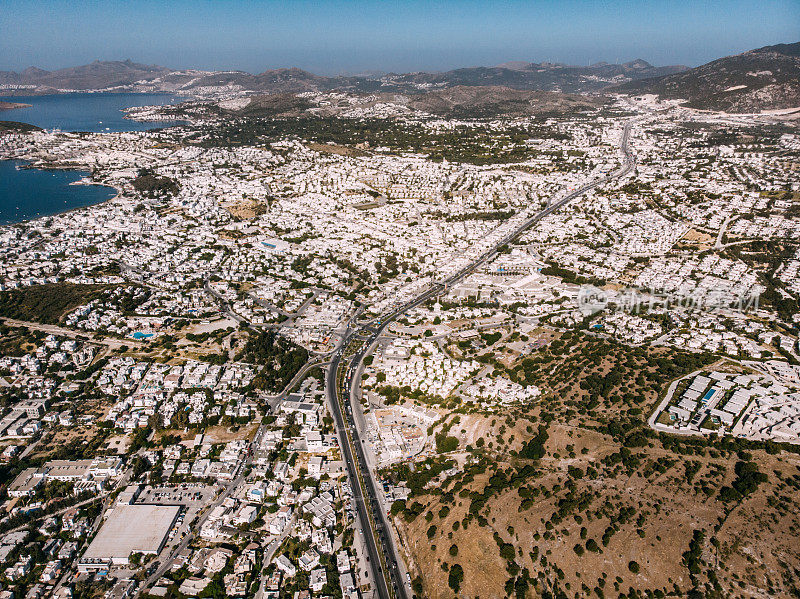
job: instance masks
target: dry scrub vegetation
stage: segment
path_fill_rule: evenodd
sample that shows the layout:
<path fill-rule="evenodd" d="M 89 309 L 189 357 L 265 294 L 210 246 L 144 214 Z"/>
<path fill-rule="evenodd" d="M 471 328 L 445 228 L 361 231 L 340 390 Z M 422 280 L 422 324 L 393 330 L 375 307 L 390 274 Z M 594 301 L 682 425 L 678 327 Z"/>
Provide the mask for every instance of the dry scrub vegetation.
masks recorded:
<path fill-rule="evenodd" d="M 407 501 L 394 504 L 392 511 L 401 535 L 401 549 L 410 558 L 416 596 L 433 598 L 568 597 L 796 597 L 800 591 L 800 456 L 785 448 L 730 439 L 708 440 L 655 434 L 644 421 L 669 381 L 711 362 L 709 356 L 684 354 L 667 349 L 628 348 L 584 333 L 567 334 L 536 356 L 526 357 L 508 369 L 505 374 L 540 384 L 544 392 L 536 406 L 510 407 L 501 413 L 481 413 L 463 406 L 434 428 L 446 453 L 410 468 L 406 463 L 386 472 L 391 479 L 406 481 L 413 492 Z"/>

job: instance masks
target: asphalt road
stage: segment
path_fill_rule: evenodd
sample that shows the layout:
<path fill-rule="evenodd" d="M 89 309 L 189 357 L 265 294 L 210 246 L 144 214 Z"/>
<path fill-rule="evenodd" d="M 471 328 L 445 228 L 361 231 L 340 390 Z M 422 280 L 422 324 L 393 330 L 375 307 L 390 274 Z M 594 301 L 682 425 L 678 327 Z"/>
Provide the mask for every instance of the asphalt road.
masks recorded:
<path fill-rule="evenodd" d="M 620 147 L 625 157 L 623 165 L 611 174 L 582 186 L 549 205 L 502 238 L 470 264 L 379 319 L 366 324 L 356 330 L 347 330 L 338 349 L 333 355 L 326 379 L 326 388 L 340 440 L 340 445 L 353 489 L 355 501 L 376 586 L 376 595 L 381 599 L 396 597 L 408 599 L 407 583 L 402 578 L 393 542 L 388 537 L 391 533 L 385 514 L 376 495 L 376 485 L 366 461 L 362 444 L 354 419 L 350 402 L 354 383 L 353 375 L 358 371 L 364 357 L 372 348 L 387 325 L 406 312 L 422 304 L 470 274 L 482 265 L 495 257 L 500 247 L 511 242 L 537 222 L 588 191 L 629 173 L 636 164 L 628 145 L 632 123 L 628 122 L 624 127 Z M 346 362 L 346 369 L 342 389 L 338 387 L 337 380 L 345 349 L 354 338 L 361 341 L 359 348 Z M 347 416 L 346 423 L 342 408 L 343 404 Z M 360 482 L 364 482 L 365 498 Z M 382 571 L 384 563 L 388 572 Z"/>
<path fill-rule="evenodd" d="M 279 394 L 265 396 L 265 400 L 272 410 L 273 410 L 289 395 L 292 390 L 311 369 L 318 368 L 322 368 L 328 365 L 328 361 L 321 359 L 315 359 L 305 364 L 295 375 Z"/>
<path fill-rule="evenodd" d="M 375 533 L 371 524 L 368 505 L 363 493 L 360 481 L 364 480 L 366 490 L 370 496 L 368 500 L 372 506 L 375 500 L 370 491 L 369 478 L 364 478 L 362 467 L 367 467 L 361 450 L 358 465 L 355 461 L 353 447 L 359 450 L 360 441 L 354 428 L 348 435 L 349 425 L 345 423 L 337 391 L 337 375 L 342 349 L 335 353 L 327 373 L 326 382 L 326 388 L 331 409 L 339 437 L 339 444 L 343 459 L 347 467 L 349 480 L 351 485 L 357 513 L 363 534 L 368 557 L 372 569 L 376 595 L 381 599 L 390 599 L 390 595 L 385 576 L 382 571 L 381 558 L 384 553 L 378 549 Z M 351 436 L 354 440 L 354 446 L 350 443 Z M 353 416 L 349 412 L 348 421 Z M 345 409 L 350 410 L 349 403 Z"/>
<path fill-rule="evenodd" d="M 151 588 L 167 571 L 176 557 L 186 548 L 208 518 L 214 508 L 222 503 L 244 480 L 244 472 L 251 463 L 254 450 L 258 445 L 260 438 L 263 433 L 263 427 L 259 427 L 253 441 L 249 446 L 247 454 L 244 460 L 240 462 L 234 474 L 234 478 L 225 486 L 216 500 L 212 503 L 198 516 L 195 524 L 188 526 L 185 536 L 170 550 L 168 545 L 161 551 L 167 555 L 158 555 L 159 559 L 163 559 L 158 566 L 143 583 L 139 588 L 137 596 Z"/>

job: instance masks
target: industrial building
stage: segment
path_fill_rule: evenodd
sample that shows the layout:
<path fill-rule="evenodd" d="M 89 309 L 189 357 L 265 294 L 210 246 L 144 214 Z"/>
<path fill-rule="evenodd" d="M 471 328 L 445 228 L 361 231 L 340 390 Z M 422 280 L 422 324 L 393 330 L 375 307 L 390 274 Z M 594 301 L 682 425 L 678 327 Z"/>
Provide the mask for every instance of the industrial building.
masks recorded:
<path fill-rule="evenodd" d="M 171 506 L 137 504 L 132 505 L 119 505 L 114 509 L 85 553 L 79 565 L 84 571 L 101 569 L 109 564 L 118 566 L 127 565 L 131 553 L 156 554 L 160 552 L 166 541 L 169 532 L 180 512 L 182 506 Z"/>

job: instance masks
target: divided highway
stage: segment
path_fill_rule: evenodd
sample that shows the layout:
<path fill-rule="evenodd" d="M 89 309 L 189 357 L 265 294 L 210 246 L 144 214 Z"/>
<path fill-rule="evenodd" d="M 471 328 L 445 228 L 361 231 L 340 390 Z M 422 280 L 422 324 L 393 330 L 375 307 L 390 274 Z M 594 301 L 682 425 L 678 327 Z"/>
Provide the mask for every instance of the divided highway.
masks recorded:
<path fill-rule="evenodd" d="M 354 395 L 354 385 L 358 383 L 357 373 L 365 356 L 373 347 L 387 325 L 409 310 L 426 302 L 473 272 L 494 257 L 500 247 L 511 242 L 537 222 L 593 188 L 630 173 L 636 164 L 628 145 L 632 123 L 628 122 L 624 127 L 620 147 L 624 155 L 623 165 L 611 174 L 587 184 L 559 199 L 525 221 L 471 263 L 443 281 L 434 284 L 427 290 L 383 317 L 360 327 L 348 328 L 337 351 L 333 354 L 326 378 L 326 389 L 339 438 L 342 457 L 346 465 L 372 571 L 372 580 L 378 599 L 408 599 L 409 589 L 399 567 L 400 558 L 396 553 L 389 524 L 377 496 L 377 485 L 367 464 L 361 439 L 353 417 L 351 399 Z M 353 354 L 344 355 L 353 341 L 358 343 Z"/>

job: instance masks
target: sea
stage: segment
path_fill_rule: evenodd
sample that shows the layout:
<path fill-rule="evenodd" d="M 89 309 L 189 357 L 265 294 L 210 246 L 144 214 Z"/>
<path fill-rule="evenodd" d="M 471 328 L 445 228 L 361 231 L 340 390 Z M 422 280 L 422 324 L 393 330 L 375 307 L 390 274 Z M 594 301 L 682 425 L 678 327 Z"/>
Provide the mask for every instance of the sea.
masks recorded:
<path fill-rule="evenodd" d="M 6 225 L 91 205 L 110 199 L 116 194 L 116 190 L 110 187 L 95 185 L 69 185 L 88 175 L 88 172 L 55 170 L 23 169 L 24 163 L 16 160 L 2 160 L 0 164 L 0 225 Z"/>
<path fill-rule="evenodd" d="M 141 131 L 173 125 L 178 123 L 145 123 L 125 119 L 122 110 L 129 107 L 169 104 L 182 101 L 180 97 L 164 94 L 146 94 L 73 93 L 53 95 L 0 97 L 0 101 L 31 104 L 31 107 L 0 111 L 0 120 L 24 122 L 48 129 L 59 129 L 65 131 L 110 132 Z M 89 175 L 79 171 L 55 171 L 19 168 L 24 164 L 18 161 L 0 161 L 0 225 L 6 225 L 91 205 L 107 200 L 115 195 L 115 189 L 103 186 L 69 184 Z"/>
<path fill-rule="evenodd" d="M 110 132 L 142 131 L 176 124 L 159 122 L 155 123 L 139 122 L 125 119 L 123 109 L 131 107 L 171 104 L 181 101 L 180 97 L 164 94 L 155 94 L 72 93 L 52 95 L 0 97 L 0 101 L 28 104 L 32 106 L 0 112 L 0 120 L 5 120 L 29 123 L 45 129 L 60 129 L 64 131 Z"/>

